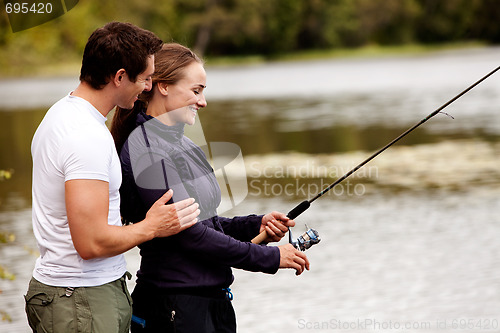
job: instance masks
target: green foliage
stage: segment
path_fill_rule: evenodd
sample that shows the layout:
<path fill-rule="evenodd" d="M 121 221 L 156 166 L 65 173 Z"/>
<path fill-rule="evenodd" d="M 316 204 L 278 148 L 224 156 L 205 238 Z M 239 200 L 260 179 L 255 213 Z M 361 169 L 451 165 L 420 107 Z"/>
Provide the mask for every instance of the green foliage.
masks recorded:
<path fill-rule="evenodd" d="M 1 232 L 0 232 L 0 243 L 6 243 L 15 241 L 15 236 L 16 235 L 7 233 Z"/>
<path fill-rule="evenodd" d="M 10 316 L 11 315 L 9 315 L 4 311 L 0 310 L 0 321 L 7 321 L 11 322 L 12 320 Z"/>
<path fill-rule="evenodd" d="M 0 243 L 7 243 L 14 242 L 16 238 L 14 234 L 2 232 L 0 230 Z M 5 268 L 1 265 L 0 266 L 0 279 L 4 279 L 13 280 L 15 279 L 15 275 L 11 273 Z M 0 292 L 1 294 L 1 289 Z"/>
<path fill-rule="evenodd" d="M 15 234 L 7 233 L 0 231 L 0 244 L 7 243 L 15 241 Z M 0 279 L 15 280 L 15 275 L 11 273 L 5 268 L 0 264 Z M 0 181 L 2 181 L 10 179 L 13 173 L 13 170 L 0 170 Z M 4 311 L 0 309 L 0 321 L 11 321 L 11 317 Z M 0 289 L 0 294 L 2 291 Z"/>
<path fill-rule="evenodd" d="M 0 181 L 2 181 L 7 180 L 11 178 L 14 171 L 11 169 L 9 170 L 0 170 Z"/>
<path fill-rule="evenodd" d="M 2 266 L 0 264 L 0 278 L 3 279 L 13 280 L 15 279 L 15 275 L 11 273 Z"/>
<path fill-rule="evenodd" d="M 269 57 L 279 54 L 308 50 L 362 47 L 370 45 L 403 45 L 407 44 L 479 41 L 493 43 L 500 43 L 500 1 L 496 0 L 259 0 L 165 0 L 159 1 L 127 0 L 82 0 L 69 12 L 54 20 L 33 28 L 15 33 L 11 33 L 6 13 L 0 14 L 0 67 L 3 74 L 21 74 L 46 73 L 49 64 L 72 63 L 78 68 L 83 48 L 90 33 L 96 28 L 112 20 L 127 21 L 153 31 L 165 41 L 176 41 L 193 48 L 201 55 L 216 56 L 254 55 L 258 54 Z"/>
<path fill-rule="evenodd" d="M 475 15 L 477 10 L 484 6 L 488 1 L 478 0 L 460 0 L 446 1 L 424 0 L 416 0 L 422 11 L 417 20 L 416 33 L 417 38 L 424 42 L 434 42 L 453 41 L 470 38 L 470 37 L 491 39 L 487 36 L 473 36 L 471 32 L 474 25 L 479 24 L 482 18 Z M 492 6 L 491 8 L 499 7 L 497 6 Z"/>

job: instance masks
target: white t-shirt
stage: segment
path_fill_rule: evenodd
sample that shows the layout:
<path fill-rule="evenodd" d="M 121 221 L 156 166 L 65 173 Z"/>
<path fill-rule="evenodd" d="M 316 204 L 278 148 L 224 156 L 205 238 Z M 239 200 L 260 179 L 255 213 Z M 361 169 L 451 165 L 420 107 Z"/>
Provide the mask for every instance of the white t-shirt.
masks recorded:
<path fill-rule="evenodd" d="M 108 225 L 121 225 L 119 188 L 121 184 L 121 169 L 113 139 L 105 123 L 106 118 L 88 102 L 81 98 L 69 95 L 59 101 L 50 108 L 34 135 L 31 148 L 33 161 L 32 210 L 33 230 L 39 247 L 40 255 L 36 262 L 33 277 L 46 285 L 72 287 L 85 287 L 102 285 L 120 278 L 126 272 L 126 263 L 123 255 L 96 259 L 84 260 L 80 257 L 74 247 L 70 233 L 65 203 L 65 182 L 74 179 L 93 179 L 109 182 L 109 204 Z"/>

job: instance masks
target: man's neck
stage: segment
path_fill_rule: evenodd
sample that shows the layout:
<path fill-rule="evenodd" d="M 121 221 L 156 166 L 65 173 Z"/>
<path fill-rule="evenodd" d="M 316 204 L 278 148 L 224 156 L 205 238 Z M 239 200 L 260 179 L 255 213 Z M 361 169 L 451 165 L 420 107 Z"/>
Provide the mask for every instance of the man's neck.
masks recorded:
<path fill-rule="evenodd" d="M 107 85 L 103 89 L 97 90 L 92 87 L 87 83 L 81 82 L 71 94 L 73 96 L 79 97 L 92 104 L 105 118 L 111 110 L 117 105 L 115 105 L 114 96 L 107 90 L 109 90 Z"/>

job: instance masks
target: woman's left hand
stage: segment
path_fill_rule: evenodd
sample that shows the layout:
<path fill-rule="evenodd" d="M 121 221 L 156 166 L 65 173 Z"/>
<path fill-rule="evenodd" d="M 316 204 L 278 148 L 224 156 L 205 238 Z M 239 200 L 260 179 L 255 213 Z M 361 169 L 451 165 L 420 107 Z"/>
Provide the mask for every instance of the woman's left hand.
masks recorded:
<path fill-rule="evenodd" d="M 291 227 L 295 226 L 295 222 L 287 217 L 284 213 L 274 211 L 263 216 L 261 225 L 259 233 L 266 231 L 267 237 L 263 242 L 278 242 L 284 237 L 288 230 L 288 227 Z"/>

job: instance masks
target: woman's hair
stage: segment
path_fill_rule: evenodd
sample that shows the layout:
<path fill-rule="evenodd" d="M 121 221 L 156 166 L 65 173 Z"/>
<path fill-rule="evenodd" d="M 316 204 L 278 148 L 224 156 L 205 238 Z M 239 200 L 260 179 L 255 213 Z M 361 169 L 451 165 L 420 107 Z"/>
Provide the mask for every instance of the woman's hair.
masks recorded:
<path fill-rule="evenodd" d="M 82 62 L 80 77 L 80 81 L 87 83 L 97 90 L 102 89 L 116 73 L 121 68 L 125 69 L 130 80 L 134 82 L 139 74 L 146 70 L 148 57 L 156 53 L 162 46 L 163 42 L 153 33 L 147 30 L 142 29 L 129 23 L 111 22 L 102 27 L 95 30 L 89 38 L 85 47 Z"/>
<path fill-rule="evenodd" d="M 153 97 L 157 83 L 162 82 L 169 85 L 176 84 L 184 75 L 184 69 L 192 63 L 197 62 L 203 65 L 203 61 L 193 52 L 188 48 L 182 45 L 175 43 L 165 43 L 162 47 L 155 55 L 155 71 L 152 77 L 152 90 L 142 92 L 132 109 L 123 109 L 117 106 L 111 124 L 111 133 L 114 139 L 117 151 L 119 153 L 131 132 L 136 128 L 136 120 L 137 114 L 146 109 L 149 102 Z"/>

